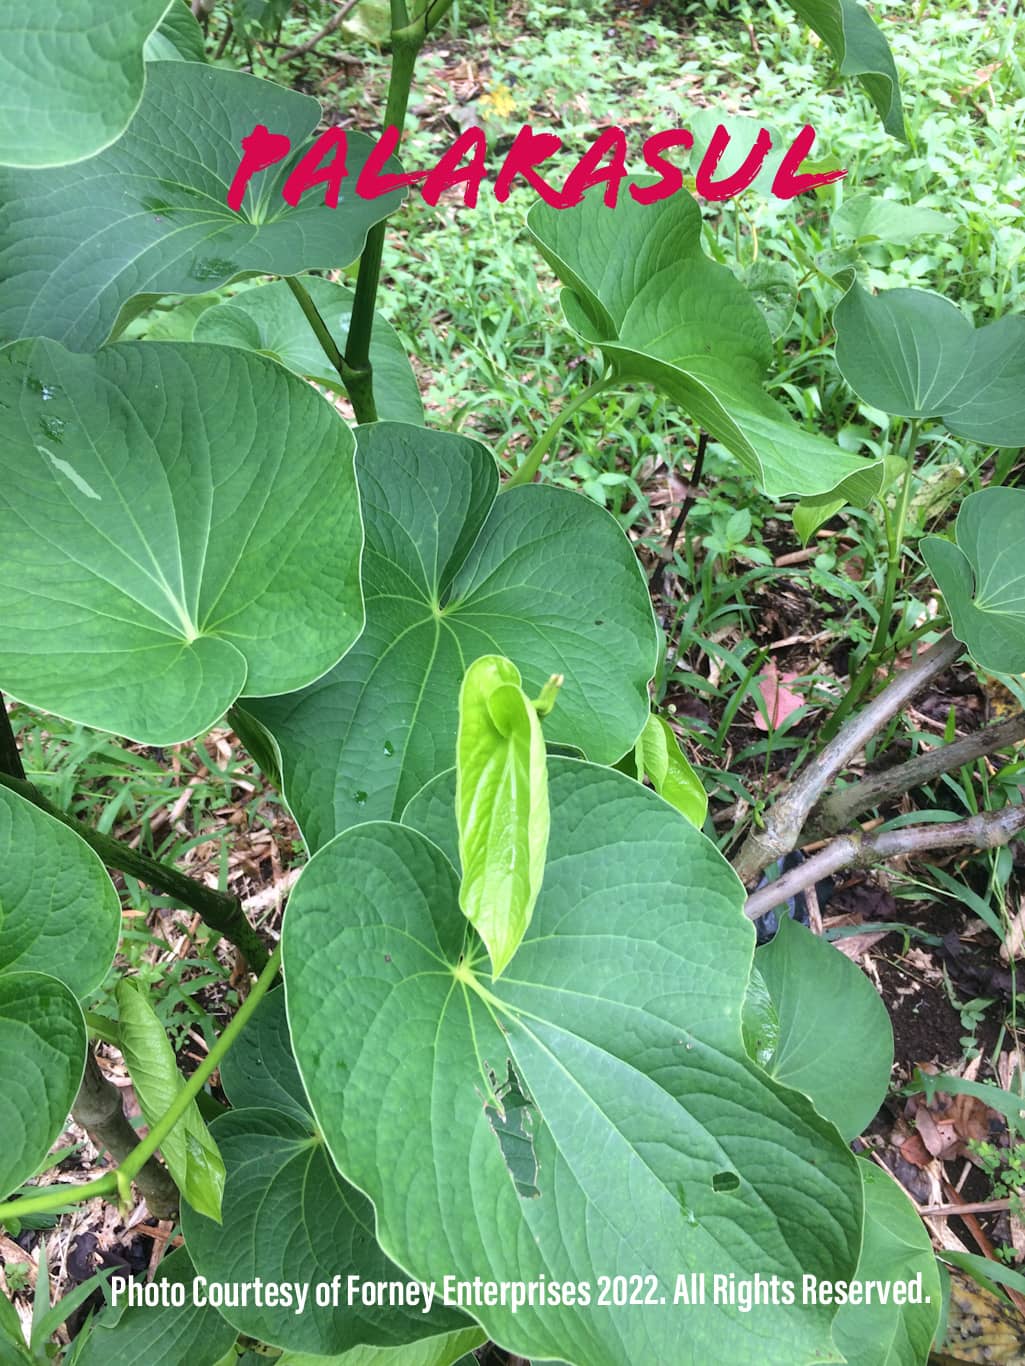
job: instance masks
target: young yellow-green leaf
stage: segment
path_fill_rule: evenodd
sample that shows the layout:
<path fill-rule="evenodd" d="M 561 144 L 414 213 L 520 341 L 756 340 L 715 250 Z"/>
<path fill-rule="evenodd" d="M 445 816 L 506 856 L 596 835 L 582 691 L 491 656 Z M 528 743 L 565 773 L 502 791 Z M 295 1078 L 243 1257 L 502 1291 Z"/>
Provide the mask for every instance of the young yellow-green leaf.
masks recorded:
<path fill-rule="evenodd" d="M 635 748 L 635 761 L 639 777 L 647 775 L 655 791 L 679 811 L 700 830 L 704 822 L 708 803 L 707 794 L 699 778 L 680 749 L 677 738 L 670 725 L 663 717 L 651 714 Z"/>
<path fill-rule="evenodd" d="M 488 948 L 494 977 L 498 977 L 514 955 L 528 927 L 543 878 L 550 824 L 545 746 L 537 713 L 523 690 L 519 669 L 503 656 L 484 656 L 470 665 L 460 691 L 456 778 L 456 806 L 463 877 L 459 905 Z"/>
<path fill-rule="evenodd" d="M 129 979 L 122 979 L 117 986 L 121 1050 L 145 1119 L 152 1128 L 168 1110 L 183 1085 L 173 1053 L 161 1023 L 149 1003 Z M 220 1153 L 194 1101 L 161 1144 L 161 1150 L 171 1174 L 183 1196 L 198 1212 L 219 1221 L 225 1171 Z"/>

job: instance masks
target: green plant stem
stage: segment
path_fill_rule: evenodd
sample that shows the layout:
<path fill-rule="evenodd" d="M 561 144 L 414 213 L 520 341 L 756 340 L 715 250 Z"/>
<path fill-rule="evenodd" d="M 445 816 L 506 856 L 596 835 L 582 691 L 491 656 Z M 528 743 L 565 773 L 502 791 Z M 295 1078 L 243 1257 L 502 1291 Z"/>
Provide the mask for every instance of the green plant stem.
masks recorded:
<path fill-rule="evenodd" d="M 373 373 L 369 354 L 387 222 L 383 220 L 370 229 L 360 261 L 344 359 L 350 375 L 345 385 L 359 423 L 372 422 L 378 419 L 373 387 Z M 392 0 L 392 58 L 384 121 L 385 127 L 394 126 L 403 131 L 417 56 L 426 36 L 426 18 L 424 14 L 410 24 L 402 0 Z"/>
<path fill-rule="evenodd" d="M 294 276 L 285 276 L 285 281 L 300 307 L 327 359 L 338 375 L 352 403 L 359 421 L 376 421 L 376 407 L 373 417 L 360 416 L 355 394 L 360 392 L 361 377 L 348 364 L 336 344 L 324 319 L 304 285 Z"/>
<path fill-rule="evenodd" d="M 914 472 L 914 459 L 920 423 L 914 419 L 911 423 L 906 460 L 897 507 L 892 517 L 884 503 L 884 520 L 887 538 L 887 565 L 882 599 L 869 651 L 836 711 L 823 729 L 823 738 L 827 741 L 833 737 L 869 687 L 887 647 L 901 561 Z"/>
<path fill-rule="evenodd" d="M 21 757 L 2 693 L 0 693 L 0 771 L 24 782 L 26 776 Z"/>
<path fill-rule="evenodd" d="M 249 994 L 201 1064 L 178 1093 L 166 1112 L 117 1168 L 103 1177 L 79 1186 L 62 1186 L 38 1195 L 0 1203 L 0 1223 L 13 1218 L 20 1219 L 26 1215 L 46 1212 L 96 1197 L 127 1193 L 127 1188 L 158 1149 L 198 1095 L 209 1077 L 221 1063 L 262 998 L 275 980 L 280 966 L 282 947 L 278 944 Z"/>
<path fill-rule="evenodd" d="M 568 419 L 598 393 L 612 385 L 608 377 L 603 376 L 585 388 L 560 411 L 543 434 L 534 445 L 519 468 L 503 485 L 503 490 L 529 483 L 534 479 L 550 447 Z"/>
<path fill-rule="evenodd" d="M 237 897 L 207 887 L 168 865 L 149 858 L 120 841 L 99 832 L 56 807 L 31 783 L 0 772 L 0 784 L 15 792 L 70 828 L 97 853 L 105 865 L 129 874 L 196 911 L 207 925 L 221 934 L 237 947 L 255 972 L 261 972 L 268 961 L 267 950 L 248 921 Z"/>

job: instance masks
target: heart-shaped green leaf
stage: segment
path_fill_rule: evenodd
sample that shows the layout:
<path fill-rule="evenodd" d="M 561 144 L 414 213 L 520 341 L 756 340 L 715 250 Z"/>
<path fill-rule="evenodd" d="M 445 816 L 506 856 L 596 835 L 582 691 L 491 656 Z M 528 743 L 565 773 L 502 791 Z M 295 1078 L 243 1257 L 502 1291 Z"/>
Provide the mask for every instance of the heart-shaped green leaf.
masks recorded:
<path fill-rule="evenodd" d="M 212 726 L 241 692 L 276 693 L 302 686 L 332 667 L 362 628 L 359 570 L 361 524 L 352 463 L 353 437 L 334 409 L 303 382 L 264 358 L 230 348 L 168 343 L 126 343 L 85 358 L 43 340 L 0 351 L 0 587 L 5 603 L 0 625 L 0 688 L 32 705 L 154 745 L 184 740 Z"/>
<path fill-rule="evenodd" d="M 483 656 L 468 667 L 460 693 L 456 761 L 456 811 L 462 872 L 460 907 L 487 946 L 495 979 L 504 971 L 526 932 L 542 882 L 549 831 L 546 752 L 538 714 L 522 689 L 520 673 L 510 661 L 499 656 Z"/>
<path fill-rule="evenodd" d="M 269 355 L 294 372 L 336 391 L 342 391 L 340 379 L 326 358 L 289 286 L 282 280 L 242 291 L 234 298 L 202 312 L 193 332 L 194 340 L 235 346 Z M 370 351 L 378 416 L 422 426 L 423 410 L 416 378 L 397 333 L 386 320 L 375 313 Z M 306 275 L 301 281 L 326 323 L 339 350 L 344 354 L 354 295 L 348 288 L 326 280 Z"/>
<path fill-rule="evenodd" d="M 28 9 L 11 2 L 0 9 L 0 164 L 19 167 L 50 167 L 91 157 L 121 136 L 139 106 L 145 82 L 143 44 L 168 7 L 168 0 L 120 0 L 115 15 L 108 0 L 76 0 L 71 12 L 66 0 L 34 0 Z"/>
<path fill-rule="evenodd" d="M 170 60 L 182 60 L 202 62 L 206 60 L 203 31 L 192 11 L 188 0 L 173 0 L 159 26 L 147 39 L 144 48 L 144 56 L 147 61 Z"/>
<path fill-rule="evenodd" d="M 773 353 L 767 324 L 751 295 L 727 268 L 710 260 L 701 249 L 701 214 L 694 199 L 682 192 L 653 205 L 639 205 L 625 195 L 612 210 L 591 192 L 579 206 L 559 211 L 536 203 L 528 214 L 528 226 L 542 253 L 566 286 L 561 299 L 569 324 L 587 341 L 597 344 L 620 380 L 648 382 L 667 395 L 737 458 L 769 497 L 831 495 L 863 506 L 879 489 L 883 463 L 849 455 L 828 440 L 797 425 L 786 410 L 766 393 L 762 384 Z"/>
<path fill-rule="evenodd" d="M 888 133 L 902 140 L 907 141 L 897 70 L 889 46 L 864 5 L 858 0 L 789 0 L 791 9 L 826 42 L 839 66 L 841 75 L 857 76 L 881 118 Z"/>
<path fill-rule="evenodd" d="M 956 638 L 965 644 L 978 666 L 993 673 L 1025 673 L 1025 489 L 997 487 L 985 489 L 966 498 L 958 511 L 954 542 L 938 537 L 925 537 L 919 544 L 924 558 L 944 597 Z"/>
<path fill-rule="evenodd" d="M 688 1360 L 783 1366 L 839 1359 L 831 1343 L 828 1307 L 763 1305 L 751 1316 L 713 1304 L 674 1304 L 681 1278 L 694 1271 L 849 1279 L 857 1260 L 861 1231 L 861 1180 L 838 1132 L 801 1096 L 770 1080 L 744 1053 L 739 1019 L 753 952 L 753 928 L 743 915 L 743 888 L 713 845 L 667 804 L 621 773 L 576 761 L 549 761 L 552 827 L 544 885 L 528 932 L 502 981 L 491 981 L 481 945 L 458 909 L 458 876 L 439 846 L 454 840 L 454 778 L 446 801 L 427 805 L 427 832 L 382 822 L 351 828 L 314 856 L 292 894 L 283 934 L 292 1043 L 321 1131 L 340 1169 L 374 1200 L 380 1243 L 408 1271 L 425 1279 L 588 1282 L 592 1303 L 474 1307 L 488 1333 L 518 1354 L 605 1366 L 678 1361 L 684 1315 Z M 641 1275 L 644 1307 L 598 1304 L 597 1275 Z"/>
<path fill-rule="evenodd" d="M 422 1305 L 412 1308 L 370 1307 L 348 1301 L 348 1275 L 367 1281 L 405 1281 L 407 1276 L 384 1256 L 374 1237 L 374 1210 L 367 1198 L 338 1175 L 308 1110 L 296 1104 L 295 1091 L 303 1092 L 288 1048 L 283 991 L 275 990 L 260 1003 L 239 1043 L 247 1052 L 241 1064 L 233 1062 L 226 1079 L 232 1101 L 245 1105 L 216 1120 L 211 1127 L 227 1168 L 220 1226 L 186 1206 L 182 1212 L 183 1231 L 198 1272 L 213 1281 L 250 1282 L 257 1276 L 264 1281 L 309 1286 L 309 1297 L 300 1313 L 296 1305 L 225 1307 L 224 1316 L 240 1331 L 291 1351 L 326 1356 L 342 1354 L 361 1344 L 398 1348 L 468 1328 L 466 1316 L 437 1306 L 427 1315 Z M 315 1286 L 335 1281 L 336 1306 L 316 1306 Z M 272 1108 L 284 1095 L 286 1109 Z"/>
<path fill-rule="evenodd" d="M 195 1272 L 186 1248 L 179 1248 L 162 1259 L 155 1280 L 179 1283 L 185 1287 L 185 1303 L 180 1307 L 169 1304 L 124 1306 L 102 1312 L 93 1322 L 83 1348 L 75 1355 L 75 1366 L 176 1366 L 217 1366 L 231 1349 L 238 1334 L 214 1308 L 195 1305 L 192 1291 Z"/>
<path fill-rule="evenodd" d="M 163 1026 L 152 1007 L 131 979 L 122 977 L 117 988 L 119 1045 L 141 1109 L 151 1129 L 159 1121 L 177 1098 L 184 1085 Z M 185 1199 L 195 1208 L 219 1220 L 224 1178 L 224 1164 L 196 1103 L 192 1101 L 183 1115 L 161 1143 L 161 1150 L 173 1178 Z"/>
<path fill-rule="evenodd" d="M 15 972 L 0 974 L 0 1135 L 0 1198 L 7 1195 L 23 1181 L 32 1176 L 63 1129 L 82 1078 L 86 1052 L 86 1031 L 81 1009 L 68 988 L 56 978 L 38 973 Z"/>
<path fill-rule="evenodd" d="M 565 676 L 557 705 L 545 725 L 547 740 L 577 746 L 598 762 L 613 762 L 632 746 L 648 714 L 647 685 L 656 664 L 656 634 L 645 582 L 625 536 L 609 514 L 581 495 L 548 486 L 515 487 L 496 500 L 497 472 L 492 456 L 479 444 L 458 436 L 391 423 L 377 423 L 357 431 L 357 467 L 367 541 L 362 570 L 368 625 L 356 645 L 330 673 L 300 694 L 244 703 L 277 741 L 287 799 L 309 845 L 315 848 L 351 824 L 378 817 L 392 818 L 438 770 L 454 764 L 459 686 L 467 665 L 484 654 L 502 654 L 514 662 L 534 695 L 554 672 Z"/>
<path fill-rule="evenodd" d="M 785 915 L 774 938 L 755 954 L 755 965 L 770 1000 L 773 1023 L 768 1032 L 761 1032 L 754 1056 L 781 1083 L 803 1092 L 849 1141 L 859 1135 L 875 1115 L 887 1093 L 893 1061 L 893 1036 L 889 1016 L 879 994 L 858 967 L 839 951 Z"/>
<path fill-rule="evenodd" d="M 0 787 L 0 973 L 15 971 L 41 971 L 60 978 L 79 999 L 102 983 L 116 952 L 121 922 L 120 903 L 113 885 L 98 856 L 72 830 L 10 790 Z"/>
<path fill-rule="evenodd" d="M 863 1305 L 844 1304 L 836 1317 L 835 1338 L 849 1366 L 917 1366 L 927 1360 L 939 1319 L 942 1296 L 936 1259 L 924 1223 L 894 1179 L 866 1159 L 858 1163 L 864 1183 L 865 1209 L 864 1240 L 855 1280 L 863 1282 L 906 1283 L 921 1275 L 921 1303 L 875 1302 Z"/>
<path fill-rule="evenodd" d="M 955 305 L 938 294 L 916 289 L 893 289 L 873 296 L 856 281 L 834 310 L 837 364 L 845 379 L 864 401 L 891 414 L 912 418 L 941 418 L 951 432 L 982 444 L 1011 447 L 1025 444 L 1025 407 L 1021 397 L 1025 381 L 1025 315 L 1010 315 L 976 330 Z"/>
<path fill-rule="evenodd" d="M 234 1109 L 267 1108 L 288 1112 L 304 1119 L 309 1116 L 309 1106 L 291 1049 L 284 1000 L 284 989 L 280 987 L 269 993 L 259 1005 L 250 1022 L 230 1050 L 220 1068 L 221 1083 Z"/>
<path fill-rule="evenodd" d="M 486 1341 L 486 1334 L 477 1326 L 398 1348 L 357 1347 L 339 1356 L 326 1358 L 297 1353 L 285 1353 L 280 1360 L 280 1366 L 477 1366 L 477 1358 L 472 1352 Z"/>
<path fill-rule="evenodd" d="M 852 239 L 859 244 L 879 241 L 896 245 L 908 245 L 919 236 L 946 234 L 955 231 L 955 221 L 948 215 L 915 204 L 905 205 L 898 201 L 867 193 L 859 193 L 846 198 L 832 219 L 833 232 L 838 237 Z"/>
<path fill-rule="evenodd" d="M 156 295 L 205 292 L 247 273 L 294 274 L 311 268 L 341 267 L 358 258 L 369 228 L 399 206 L 402 191 L 373 199 L 357 197 L 354 181 L 374 144 L 358 132 L 349 135 L 348 170 L 336 210 L 325 206 L 323 186 L 314 186 L 293 208 L 280 196 L 283 184 L 321 118 L 317 101 L 250 75 L 193 62 L 149 62 L 145 99 L 125 135 L 106 151 L 86 162 L 52 171 L 5 172 L 0 181 L 0 338 L 51 336 L 74 350 L 95 350 L 107 340 L 126 304 L 137 312 Z M 292 157 L 252 178 L 239 214 L 227 207 L 226 196 L 242 155 L 241 142 L 258 121 L 292 139 Z"/>

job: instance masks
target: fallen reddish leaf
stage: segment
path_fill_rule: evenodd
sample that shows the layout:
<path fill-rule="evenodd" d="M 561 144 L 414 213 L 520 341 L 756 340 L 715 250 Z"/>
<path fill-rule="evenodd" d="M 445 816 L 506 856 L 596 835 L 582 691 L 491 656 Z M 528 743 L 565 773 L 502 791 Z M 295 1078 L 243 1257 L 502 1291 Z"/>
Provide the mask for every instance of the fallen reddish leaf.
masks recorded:
<path fill-rule="evenodd" d="M 798 679 L 800 675 L 793 673 L 780 674 L 774 661 L 770 659 L 766 668 L 758 677 L 756 683 L 764 703 L 764 712 L 760 709 L 755 712 L 754 727 L 764 732 L 777 729 L 790 715 L 804 705 L 804 699 L 789 689 L 785 685 Z"/>

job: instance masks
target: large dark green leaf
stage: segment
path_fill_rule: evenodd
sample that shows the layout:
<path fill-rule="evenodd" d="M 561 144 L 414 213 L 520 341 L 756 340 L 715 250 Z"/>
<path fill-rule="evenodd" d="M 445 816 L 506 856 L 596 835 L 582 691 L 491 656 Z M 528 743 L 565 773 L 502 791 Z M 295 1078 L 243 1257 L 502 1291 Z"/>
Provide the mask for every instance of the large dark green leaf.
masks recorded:
<path fill-rule="evenodd" d="M 103 982 L 117 948 L 122 917 L 116 891 L 98 856 L 68 827 L 6 788 L 0 788 L 0 973 L 37 970 L 60 978 L 79 999 Z"/>
<path fill-rule="evenodd" d="M 238 1334 L 214 1308 L 196 1305 L 191 1291 L 195 1272 L 186 1248 L 179 1248 L 161 1261 L 155 1279 L 181 1283 L 186 1287 L 184 1306 L 123 1306 L 101 1313 L 92 1325 L 85 1347 L 75 1358 L 75 1366 L 156 1366 L 216 1366 L 226 1356 Z"/>
<path fill-rule="evenodd" d="M 864 1241 L 855 1279 L 864 1282 L 910 1282 L 920 1274 L 922 1282 L 922 1302 L 900 1305 L 893 1302 L 843 1306 L 836 1318 L 835 1337 L 850 1366 L 917 1366 L 926 1361 L 940 1315 L 941 1293 L 938 1269 L 929 1236 L 918 1214 L 894 1179 L 865 1159 L 859 1163 L 864 1185 L 865 1203 Z"/>
<path fill-rule="evenodd" d="M 889 46 L 864 5 L 858 0 L 789 0 L 791 7 L 803 21 L 816 31 L 827 44 L 838 64 L 842 75 L 857 76 L 880 116 L 887 131 L 899 139 L 907 140 L 897 71 Z"/>
<path fill-rule="evenodd" d="M 155 745 L 183 740 L 210 727 L 242 691 L 275 693 L 301 686 L 330 668 L 352 642 L 363 623 L 358 571 L 362 531 L 353 471 L 351 434 L 331 406 L 304 383 L 268 360 L 228 348 L 168 343 L 125 343 L 88 358 L 68 353 L 56 343 L 41 340 L 0 351 L 0 582 L 5 607 L 0 622 L 0 687 L 27 703 Z"/>
<path fill-rule="evenodd" d="M 244 702 L 279 744 L 286 796 L 309 844 L 315 848 L 354 822 L 395 816 L 423 784 L 454 761 L 459 687 L 467 665 L 485 654 L 503 654 L 517 665 L 528 691 L 535 695 L 553 672 L 566 677 L 557 705 L 545 724 L 546 739 L 580 747 L 593 760 L 612 763 L 631 747 L 647 718 L 647 683 L 655 666 L 656 634 L 645 582 L 627 541 L 611 516 L 583 496 L 548 486 L 516 487 L 498 498 L 496 465 L 484 447 L 462 437 L 381 422 L 357 431 L 357 467 L 367 539 L 362 571 L 367 610 L 367 628 L 348 655 L 314 686 L 287 697 Z"/>
<path fill-rule="evenodd" d="M 66 0 L 34 0 L 25 4 L 10 0 L 0 7 L 0 164 L 21 167 L 50 167 L 89 158 L 121 136 L 139 106 L 145 82 L 143 44 L 168 7 L 168 0 L 119 0 L 115 9 L 109 0 L 76 0 L 72 8 Z"/>
<path fill-rule="evenodd" d="M 286 1111 L 305 1119 L 309 1113 L 309 1106 L 292 1053 L 286 1017 L 283 986 L 269 993 L 260 1003 L 247 1026 L 220 1067 L 221 1083 L 234 1109 L 254 1107 Z"/>
<path fill-rule="evenodd" d="M 193 331 L 193 339 L 240 347 L 268 355 L 288 368 L 335 391 L 343 391 L 339 376 L 328 362 L 288 285 L 282 280 L 240 292 L 235 298 L 203 311 Z M 416 378 L 397 333 L 386 320 L 375 314 L 370 351 L 376 402 L 380 418 L 423 425 L 423 410 Z M 301 281 L 324 319 L 341 353 L 345 352 L 354 294 L 342 285 L 307 275 Z"/>
<path fill-rule="evenodd" d="M 833 312 L 837 334 L 836 361 L 845 379 L 864 401 L 891 414 L 912 418 L 941 418 L 951 432 L 983 444 L 1011 447 L 1025 444 L 1025 315 L 1010 315 L 977 330 L 953 303 L 934 293 L 913 289 L 893 289 L 873 296 L 856 281 Z"/>
<path fill-rule="evenodd" d="M 578 207 L 559 210 L 535 203 L 528 216 L 528 226 L 541 251 L 566 286 L 561 299 L 569 323 L 585 340 L 598 345 L 619 379 L 649 382 L 668 396 L 735 456 L 769 497 L 829 495 L 837 500 L 866 504 L 879 490 L 883 463 L 851 456 L 827 439 L 798 425 L 762 386 L 773 355 L 768 325 L 753 298 L 731 272 L 706 256 L 701 247 L 701 215 L 695 200 L 681 192 L 655 205 L 639 205 L 625 195 L 612 210 L 591 192 Z"/>
<path fill-rule="evenodd" d="M 0 1198 L 6 1196 L 23 1181 L 32 1176 L 63 1128 L 82 1079 L 86 1050 L 85 1023 L 77 1001 L 65 985 L 54 977 L 32 972 L 0 973 L 0 1135 Z"/>
<path fill-rule="evenodd" d="M 347 1304 L 347 1276 L 379 1281 L 405 1280 L 404 1273 L 384 1256 L 374 1237 L 374 1211 L 367 1198 L 338 1175 L 309 1113 L 288 1047 L 283 991 L 277 989 L 262 1001 L 239 1044 L 245 1055 L 226 1066 L 225 1084 L 234 1103 L 244 1106 L 215 1121 L 211 1128 L 228 1168 L 220 1226 L 185 1206 L 182 1215 L 187 1244 L 199 1273 L 211 1280 L 244 1282 L 260 1276 L 264 1281 L 308 1285 L 310 1297 L 301 1313 L 293 1305 L 224 1309 L 224 1314 L 238 1330 L 298 1353 L 336 1356 L 361 1344 L 394 1347 L 431 1342 L 436 1336 L 467 1328 L 467 1319 L 456 1311 L 376 1308 Z M 316 1284 L 341 1277 L 341 1308 L 317 1308 L 313 1298 Z"/>
<path fill-rule="evenodd" d="M 957 638 L 964 643 L 979 666 L 994 673 L 1025 673 L 1025 490 L 1018 488 L 986 488 L 966 498 L 958 512 L 954 542 L 938 537 L 927 537 L 919 543 L 924 558 L 940 588 Z"/>
<path fill-rule="evenodd" d="M 858 967 L 834 947 L 784 915 L 773 941 L 756 952 L 755 963 L 772 1005 L 768 1033 L 760 1032 L 754 1054 L 773 1078 L 808 1095 L 820 1113 L 832 1121 L 847 1140 L 855 1138 L 873 1118 L 887 1093 L 893 1061 L 893 1036 L 889 1016 L 876 990 Z"/>
<path fill-rule="evenodd" d="M 837 1131 L 801 1096 L 771 1081 L 743 1051 L 740 1018 L 755 934 L 743 915 L 743 888 L 713 845 L 662 800 L 622 774 L 573 760 L 550 762 L 552 829 L 544 885 L 525 939 L 500 982 L 489 979 L 482 946 L 459 911 L 457 874 L 438 846 L 454 839 L 454 780 L 445 801 L 426 805 L 427 832 L 378 821 L 347 830 L 313 858 L 292 895 L 283 933 L 292 1043 L 322 1133 L 340 1169 L 374 1199 L 381 1245 L 409 1272 L 424 1279 L 551 1280 L 596 1283 L 599 1275 L 639 1275 L 653 1302 L 638 1306 L 475 1307 L 490 1334 L 519 1354 L 598 1366 L 721 1361 L 776 1366 L 839 1360 L 830 1337 L 831 1309 L 764 1304 L 752 1316 L 717 1304 L 672 1305 L 678 1277 L 696 1271 L 848 1279 L 856 1265 L 861 1235 L 861 1180 Z"/>
<path fill-rule="evenodd" d="M 11 172 L 0 175 L 0 339 L 48 335 L 75 350 L 97 349 L 108 337 L 129 301 L 136 311 L 156 295 L 206 292 L 246 273 L 295 274 L 310 268 L 344 266 L 358 257 L 369 228 L 399 205 L 401 193 L 368 200 L 355 195 L 355 179 L 373 144 L 356 132 L 349 137 L 348 174 L 336 209 L 325 207 L 323 187 L 315 187 L 293 208 L 281 198 L 281 186 L 322 116 L 317 101 L 246 74 L 192 62 L 149 62 L 145 99 L 126 134 L 103 154 L 74 166 L 46 172 Z M 227 208 L 226 194 L 241 157 L 241 141 L 258 121 L 292 139 L 292 159 L 253 177 L 239 214 Z"/>
<path fill-rule="evenodd" d="M 63 1127 L 83 1074 L 86 1045 L 85 1024 L 76 998 L 93 990 L 104 979 L 117 947 L 121 910 L 113 885 L 96 855 L 73 831 L 6 788 L 0 787 L 0 1199 L 33 1174 Z"/>

